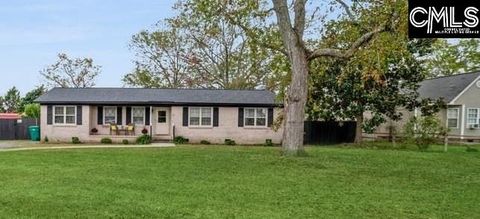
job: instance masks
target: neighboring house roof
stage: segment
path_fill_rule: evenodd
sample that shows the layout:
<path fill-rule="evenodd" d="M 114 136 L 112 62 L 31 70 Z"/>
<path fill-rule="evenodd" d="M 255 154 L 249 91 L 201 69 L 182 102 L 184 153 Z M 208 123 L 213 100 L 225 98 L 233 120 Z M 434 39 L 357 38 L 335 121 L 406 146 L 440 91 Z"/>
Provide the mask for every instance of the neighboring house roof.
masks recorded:
<path fill-rule="evenodd" d="M 90 104 L 94 105 L 105 104 L 133 104 L 180 105 L 203 105 L 207 104 L 212 105 L 228 105 L 275 106 L 280 105 L 275 102 L 275 94 L 269 91 L 263 90 L 231 90 L 209 89 L 167 89 L 133 88 L 54 88 L 35 100 L 41 104 Z"/>
<path fill-rule="evenodd" d="M 450 103 L 452 101 L 471 85 L 475 80 L 480 77 L 480 72 L 474 72 L 470 73 L 467 73 L 441 77 L 430 79 L 424 81 L 420 83 L 419 93 L 422 98 L 427 98 L 438 99 L 443 98 L 446 103 Z"/>
<path fill-rule="evenodd" d="M 7 120 L 16 119 L 14 120 L 18 119 L 21 119 L 21 115 L 16 113 L 0 113 L 0 120 Z"/>

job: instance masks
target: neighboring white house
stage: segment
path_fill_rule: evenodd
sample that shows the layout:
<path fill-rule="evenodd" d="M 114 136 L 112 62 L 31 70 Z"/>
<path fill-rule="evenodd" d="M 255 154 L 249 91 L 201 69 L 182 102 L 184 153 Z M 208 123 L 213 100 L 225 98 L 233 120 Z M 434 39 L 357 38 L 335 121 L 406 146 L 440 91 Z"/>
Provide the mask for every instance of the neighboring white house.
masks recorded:
<path fill-rule="evenodd" d="M 449 135 L 451 138 L 468 139 L 480 139 L 480 72 L 467 73 L 441 77 L 426 80 L 422 82 L 419 90 L 420 98 L 442 99 L 448 107 L 439 111 L 438 116 L 445 126 L 449 128 Z M 397 122 L 388 122 L 380 126 L 377 130 L 376 136 L 388 135 L 390 126 L 394 125 L 397 131 L 401 131 L 405 123 L 413 116 L 421 114 L 418 111 L 410 112 L 406 110 L 402 110 L 403 116 L 402 120 Z"/>

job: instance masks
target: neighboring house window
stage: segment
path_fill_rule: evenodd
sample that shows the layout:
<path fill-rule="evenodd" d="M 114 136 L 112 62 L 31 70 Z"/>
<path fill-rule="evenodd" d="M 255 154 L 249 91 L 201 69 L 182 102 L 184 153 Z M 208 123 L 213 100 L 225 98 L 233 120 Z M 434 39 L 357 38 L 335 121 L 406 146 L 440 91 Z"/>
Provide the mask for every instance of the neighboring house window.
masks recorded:
<path fill-rule="evenodd" d="M 74 106 L 54 106 L 54 124 L 61 125 L 70 124 L 68 125 L 75 124 L 76 124 L 76 107 Z"/>
<path fill-rule="evenodd" d="M 266 121 L 267 113 L 267 109 L 265 108 L 245 108 L 244 113 L 244 126 L 263 127 L 265 127 L 267 125 Z"/>
<path fill-rule="evenodd" d="M 190 107 L 189 110 L 189 126 L 212 126 L 212 122 L 213 112 L 212 108 L 208 107 Z"/>
<path fill-rule="evenodd" d="M 118 123 L 116 121 L 117 111 L 117 107 L 110 107 L 106 106 L 108 107 L 104 107 L 104 124 L 114 124 Z"/>
<path fill-rule="evenodd" d="M 143 107 L 132 107 L 132 120 L 133 124 L 140 125 L 144 125 L 145 123 L 145 108 Z"/>
<path fill-rule="evenodd" d="M 475 108 L 469 108 L 467 111 L 467 124 L 470 125 L 478 125 L 479 123 L 479 109 Z"/>
<path fill-rule="evenodd" d="M 458 124 L 459 110 L 458 108 L 451 108 L 447 110 L 447 118 L 448 128 L 458 128 Z"/>

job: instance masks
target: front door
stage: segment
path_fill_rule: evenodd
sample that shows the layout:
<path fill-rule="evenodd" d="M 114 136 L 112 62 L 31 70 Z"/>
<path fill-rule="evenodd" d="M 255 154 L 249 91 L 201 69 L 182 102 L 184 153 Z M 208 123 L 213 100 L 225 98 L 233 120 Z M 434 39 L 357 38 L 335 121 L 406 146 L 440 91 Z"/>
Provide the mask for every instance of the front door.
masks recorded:
<path fill-rule="evenodd" d="M 166 107 L 157 107 L 155 111 L 155 134 L 160 135 L 167 135 L 169 134 L 170 126 L 170 109 Z"/>

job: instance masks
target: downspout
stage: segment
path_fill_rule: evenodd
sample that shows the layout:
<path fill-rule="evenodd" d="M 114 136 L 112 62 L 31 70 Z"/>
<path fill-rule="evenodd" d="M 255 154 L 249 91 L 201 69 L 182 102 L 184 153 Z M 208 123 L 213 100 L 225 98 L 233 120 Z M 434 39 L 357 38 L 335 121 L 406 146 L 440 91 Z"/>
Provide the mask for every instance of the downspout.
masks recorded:
<path fill-rule="evenodd" d="M 464 139 L 465 123 L 464 125 L 465 121 L 465 104 L 463 104 L 461 108 L 461 119 L 460 126 L 461 124 L 460 131 L 460 136 L 461 134 L 460 138 L 463 139 Z"/>
<path fill-rule="evenodd" d="M 153 125 L 152 121 L 153 113 L 153 106 L 150 106 L 150 119 L 149 117 L 150 123 L 149 122 L 150 126 L 150 136 L 153 142 L 153 132 L 152 134 L 153 127 L 152 129 Z"/>

